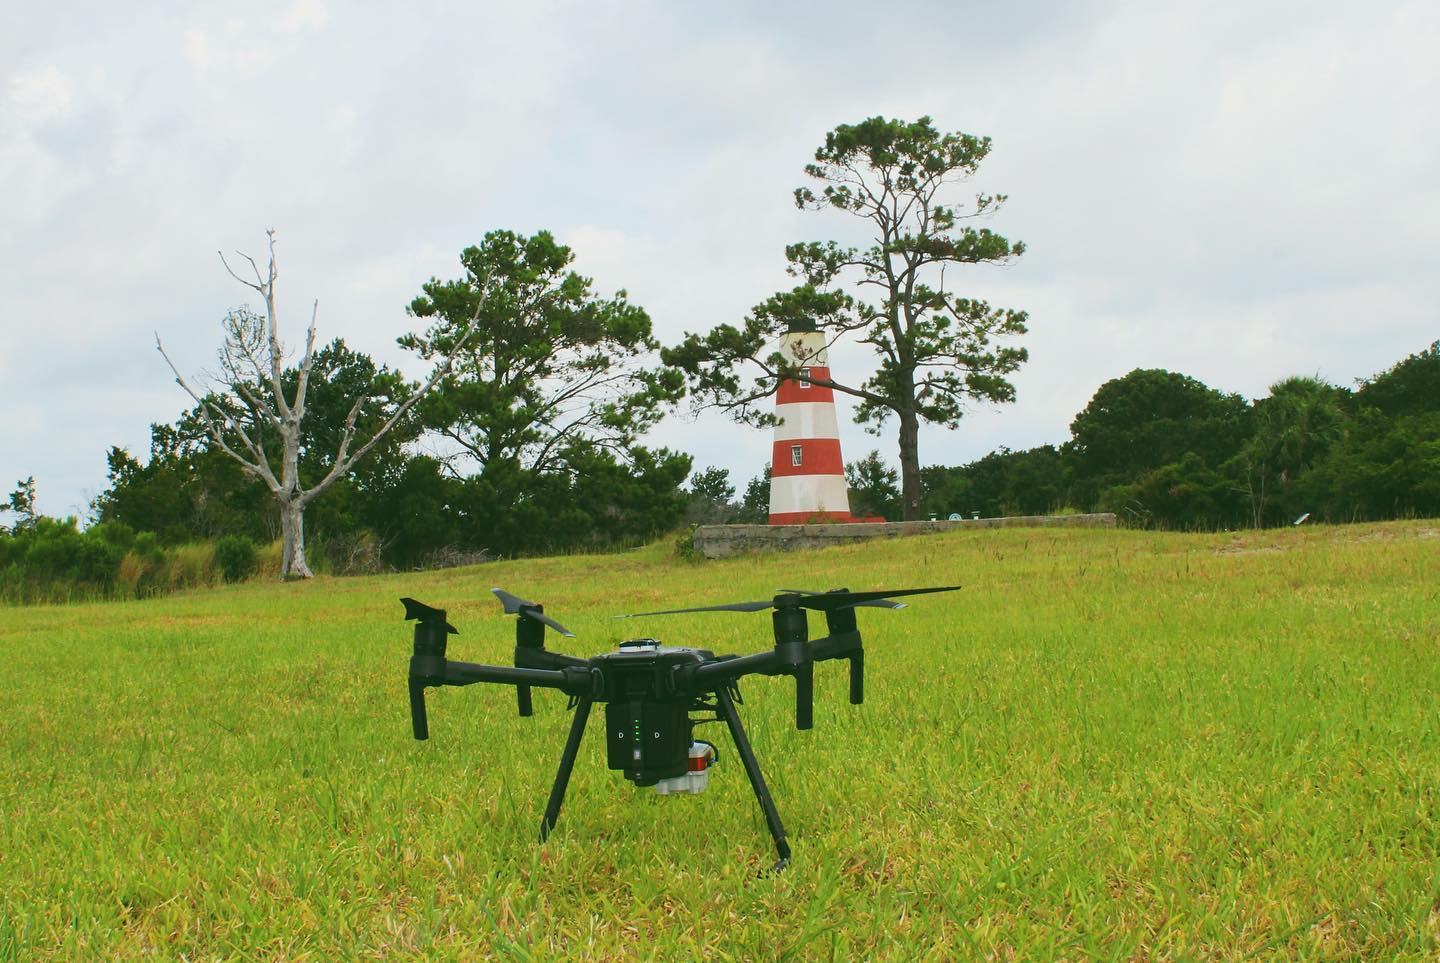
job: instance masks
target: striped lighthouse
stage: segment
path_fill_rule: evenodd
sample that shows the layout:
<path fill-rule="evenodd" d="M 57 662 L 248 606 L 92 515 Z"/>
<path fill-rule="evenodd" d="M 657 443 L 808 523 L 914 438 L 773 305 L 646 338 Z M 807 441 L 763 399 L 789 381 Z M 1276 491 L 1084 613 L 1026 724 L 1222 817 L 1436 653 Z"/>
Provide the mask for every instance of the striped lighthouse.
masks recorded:
<path fill-rule="evenodd" d="M 814 521 L 853 522 L 850 511 L 832 389 L 794 378 L 781 381 L 776 396 L 776 425 L 773 448 L 769 524 L 774 525 Z M 813 378 L 827 381 L 830 377 L 824 334 L 806 322 L 794 322 L 782 337 L 779 350 L 794 365 Z"/>

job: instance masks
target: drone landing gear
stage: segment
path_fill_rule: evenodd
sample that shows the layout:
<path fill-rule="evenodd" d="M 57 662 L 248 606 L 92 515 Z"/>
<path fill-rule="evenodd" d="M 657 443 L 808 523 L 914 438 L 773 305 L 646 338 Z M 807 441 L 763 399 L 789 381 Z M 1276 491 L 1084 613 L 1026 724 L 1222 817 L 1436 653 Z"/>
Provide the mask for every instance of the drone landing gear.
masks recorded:
<path fill-rule="evenodd" d="M 544 841 L 555 826 L 566 792 L 569 780 L 594 700 L 588 696 L 581 696 L 577 702 L 571 727 L 541 825 L 540 830 L 540 841 Z"/>
<path fill-rule="evenodd" d="M 779 815 L 728 689 L 722 688 L 715 692 L 717 708 L 728 727 L 748 778 L 763 812 L 779 857 L 768 873 L 782 872 L 789 864 L 791 853 Z M 593 702 L 592 697 L 578 698 L 574 716 L 540 828 L 539 840 L 544 841 L 556 825 Z"/>
<path fill-rule="evenodd" d="M 765 816 L 769 830 L 774 840 L 779 858 L 769 872 L 773 874 L 783 871 L 789 864 L 791 853 L 778 812 L 759 767 L 758 762 L 743 727 L 728 688 L 723 687 L 716 691 L 716 699 L 720 714 L 726 722 L 750 782 Z"/>

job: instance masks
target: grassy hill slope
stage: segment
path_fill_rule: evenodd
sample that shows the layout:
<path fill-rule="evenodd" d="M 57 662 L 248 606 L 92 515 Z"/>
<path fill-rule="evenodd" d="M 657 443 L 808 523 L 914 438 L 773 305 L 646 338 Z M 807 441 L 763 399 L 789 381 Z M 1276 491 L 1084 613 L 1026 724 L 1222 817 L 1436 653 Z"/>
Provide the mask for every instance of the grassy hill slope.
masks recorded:
<path fill-rule="evenodd" d="M 125 955 L 282 957 L 635 955 L 676 958 L 1053 956 L 1435 953 L 1440 932 L 1440 531 L 1430 522 L 1225 535 L 1053 530 L 965 532 L 783 556 L 676 565 L 661 546 L 622 555 L 528 560 L 433 573 L 234 587 L 142 602 L 0 610 L 0 957 Z M 431 694 L 431 741 L 410 739 L 404 688 L 410 633 L 396 598 L 407 594 L 450 611 L 454 659 L 508 662 L 513 629 L 487 591 L 494 584 L 537 600 L 580 635 L 563 650 L 593 655 L 632 633 L 741 653 L 768 646 L 768 615 L 718 614 L 615 623 L 612 613 L 769 596 L 776 587 L 896 587 L 954 583 L 966 588 L 895 612 L 861 610 L 867 646 L 867 704 L 847 705 L 843 664 L 818 667 L 815 730 L 795 732 L 790 680 L 748 679 L 742 711 L 791 838 L 796 864 L 777 879 L 754 877 L 773 857 L 762 819 L 723 729 L 710 729 L 724 756 L 702 797 L 660 798 L 605 769 L 599 717 L 593 719 L 556 835 L 537 846 L 535 833 L 568 722 L 562 695 L 537 691 L 535 718 L 517 719 L 510 689 L 479 687 Z"/>

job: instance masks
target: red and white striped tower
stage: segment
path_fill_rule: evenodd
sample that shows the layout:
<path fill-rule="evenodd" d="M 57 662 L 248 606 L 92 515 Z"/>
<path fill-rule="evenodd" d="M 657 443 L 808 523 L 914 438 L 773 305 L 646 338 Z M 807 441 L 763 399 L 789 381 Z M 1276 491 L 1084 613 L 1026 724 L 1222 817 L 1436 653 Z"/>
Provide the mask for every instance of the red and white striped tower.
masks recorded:
<path fill-rule="evenodd" d="M 780 421 L 775 430 L 773 449 L 769 525 L 792 524 L 812 521 L 853 522 L 850 512 L 832 388 L 797 380 L 782 380 L 776 394 L 776 414 Z M 787 359 L 816 379 L 830 379 L 824 333 L 802 322 L 796 322 L 782 337 L 779 350 Z"/>

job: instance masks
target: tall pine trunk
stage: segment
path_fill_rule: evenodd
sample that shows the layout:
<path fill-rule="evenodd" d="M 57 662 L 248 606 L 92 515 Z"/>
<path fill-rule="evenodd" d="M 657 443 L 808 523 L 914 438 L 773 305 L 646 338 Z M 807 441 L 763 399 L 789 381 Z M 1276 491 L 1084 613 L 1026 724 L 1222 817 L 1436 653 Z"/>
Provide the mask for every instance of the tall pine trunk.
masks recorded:
<path fill-rule="evenodd" d="M 918 450 L 919 419 L 917 413 L 901 411 L 899 415 L 900 428 L 899 439 L 899 451 L 901 472 L 903 515 L 904 520 L 916 520 L 922 517 L 922 490 Z"/>

